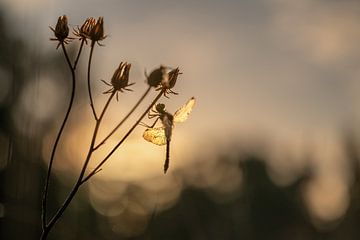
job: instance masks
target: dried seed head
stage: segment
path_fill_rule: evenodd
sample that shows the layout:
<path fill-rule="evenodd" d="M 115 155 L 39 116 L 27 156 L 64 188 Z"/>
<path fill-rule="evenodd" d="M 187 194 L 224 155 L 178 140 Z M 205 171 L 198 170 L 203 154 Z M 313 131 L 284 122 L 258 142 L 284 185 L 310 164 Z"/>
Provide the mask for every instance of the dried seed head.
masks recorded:
<path fill-rule="evenodd" d="M 127 88 L 128 87 L 134 84 L 135 83 L 129 83 L 129 76 L 131 65 L 131 64 L 121 62 L 119 66 L 115 71 L 112 77 L 111 82 L 112 83 L 107 83 L 106 81 L 102 80 L 105 84 L 112 87 L 112 88 L 104 92 L 104 94 L 116 92 L 116 96 L 118 100 L 118 91 L 123 92 L 123 90 L 132 91 L 131 89 Z"/>
<path fill-rule="evenodd" d="M 175 95 L 179 94 L 171 90 L 175 85 L 179 74 L 182 74 L 179 69 L 178 67 L 166 73 L 167 77 L 164 77 L 161 82 L 161 84 L 157 89 L 157 90 L 161 90 L 164 92 L 164 96 L 168 98 L 167 94 L 175 94 Z"/>
<path fill-rule="evenodd" d="M 68 21 L 66 15 L 64 15 L 59 17 L 54 31 L 56 38 L 60 41 L 64 41 L 68 36 L 69 32 Z"/>
<path fill-rule="evenodd" d="M 115 71 L 111 80 L 111 84 L 116 91 L 122 91 L 120 90 L 127 88 L 125 87 L 132 85 L 132 84 L 129 85 L 129 71 L 130 73 L 131 64 L 121 62 L 119 66 Z"/>
<path fill-rule="evenodd" d="M 106 36 L 104 34 L 104 26 L 103 17 L 99 17 L 95 24 L 91 29 L 89 34 L 89 38 L 94 42 L 97 42 L 102 40 L 106 38 Z"/>
<path fill-rule="evenodd" d="M 85 42 L 87 38 L 90 38 L 90 35 L 91 31 L 96 24 L 96 20 L 92 17 L 88 17 L 80 28 L 79 27 L 75 30 L 74 31 L 74 35 L 76 35 L 81 40 L 85 40 Z"/>
<path fill-rule="evenodd" d="M 92 29 L 95 25 L 96 24 L 96 20 L 94 18 L 90 17 L 91 18 L 87 18 L 85 22 L 83 24 L 79 30 L 80 30 L 80 33 L 84 36 L 88 37 Z"/>
<path fill-rule="evenodd" d="M 152 71 L 148 77 L 145 71 L 145 74 L 147 78 L 147 83 L 152 87 L 158 87 L 161 83 L 163 81 L 167 81 L 168 77 L 168 75 L 166 72 L 167 68 L 166 67 L 161 65 L 160 67 Z"/>
<path fill-rule="evenodd" d="M 59 17 L 56 25 L 55 28 L 55 29 L 51 27 L 49 28 L 54 32 L 55 38 L 51 38 L 50 40 L 59 41 L 59 45 L 58 46 L 62 43 L 68 43 L 67 41 L 69 33 L 68 21 L 66 15 L 64 15 Z"/>
<path fill-rule="evenodd" d="M 179 68 L 178 67 L 174 69 L 168 73 L 168 77 L 166 82 L 166 80 L 163 80 L 161 83 L 163 88 L 170 89 L 172 89 L 175 85 L 179 74 L 182 74 L 179 72 Z"/>

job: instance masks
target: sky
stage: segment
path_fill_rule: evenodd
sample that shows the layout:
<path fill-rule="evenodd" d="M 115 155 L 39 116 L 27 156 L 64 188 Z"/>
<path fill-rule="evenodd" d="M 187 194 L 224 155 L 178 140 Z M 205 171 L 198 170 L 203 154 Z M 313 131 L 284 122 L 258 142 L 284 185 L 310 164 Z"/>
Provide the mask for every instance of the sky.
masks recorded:
<path fill-rule="evenodd" d="M 56 16 L 67 14 L 73 26 L 80 25 L 87 16 L 105 16 L 105 28 L 109 36 L 105 41 L 106 47 L 98 50 L 98 75 L 109 78 L 119 62 L 124 59 L 133 62 L 133 75 L 137 82 L 143 80 L 143 69 L 151 69 L 161 64 L 180 67 L 184 73 L 181 77 L 180 96 L 173 100 L 175 108 L 185 102 L 190 96 L 197 96 L 199 106 L 195 113 L 192 126 L 196 126 L 197 131 L 205 132 L 208 127 L 216 135 L 228 135 L 229 129 L 266 130 L 274 134 L 288 129 L 307 133 L 315 131 L 331 131 L 345 124 L 354 124 L 359 116 L 356 106 L 358 100 L 357 93 L 359 89 L 357 63 L 359 52 L 356 48 L 360 36 L 360 32 L 357 28 L 359 4 L 354 1 L 283 1 L 279 0 L 261 1 L 208 1 L 204 2 L 198 1 L 153 1 L 149 4 L 143 1 L 75 1 L 38 1 L 5 1 L 19 16 L 16 23 L 27 33 L 39 35 L 35 41 L 43 41 L 46 51 L 54 46 L 46 40 L 50 33 L 47 26 L 56 24 Z M 212 121 L 203 121 L 199 130 L 200 116 L 207 116 Z"/>
<path fill-rule="evenodd" d="M 136 100 L 145 88 L 143 71 L 153 69 L 162 64 L 180 68 L 183 73 L 174 90 L 180 93 L 169 100 L 162 100 L 170 112 L 174 112 L 190 98 L 195 96 L 197 103 L 188 121 L 176 127 L 173 138 L 173 167 L 178 170 L 191 164 L 192 159 L 199 157 L 212 158 L 218 149 L 226 149 L 234 141 L 240 139 L 245 144 L 264 139 L 270 147 L 266 150 L 271 157 L 268 170 L 281 185 L 291 180 L 291 176 L 306 164 L 298 159 L 310 148 L 317 160 L 311 163 L 320 177 L 305 191 L 309 196 L 309 204 L 319 216 L 326 217 L 340 216 L 346 209 L 346 190 L 343 183 L 349 181 L 343 161 L 344 155 L 340 146 L 342 130 L 347 127 L 357 130 L 360 114 L 358 106 L 360 89 L 359 76 L 360 51 L 358 46 L 360 41 L 360 2 L 350 0 L 338 1 L 328 0 L 310 1 L 263 0 L 249 1 L 170 1 L 162 0 L 150 1 L 36 0 L 32 1 L 18 0 L 2 0 L 9 10 L 6 14 L 12 19 L 14 28 L 21 37 L 32 36 L 30 45 L 43 46 L 38 51 L 44 56 L 54 50 L 56 44 L 47 40 L 51 35 L 48 26 L 54 26 L 58 16 L 66 14 L 72 27 L 79 25 L 89 16 L 104 16 L 107 37 L 104 41 L 105 47 L 96 48 L 94 58 L 95 69 L 93 79 L 109 79 L 121 60 L 133 63 L 132 78 L 136 83 L 134 93 L 127 93 L 122 102 L 125 106 Z M 130 169 L 124 175 L 126 179 L 139 180 L 145 170 L 151 177 L 160 174 L 156 164 L 163 155 L 163 149 L 155 148 L 147 143 L 141 143 L 144 155 L 138 151 L 141 128 L 128 142 L 127 153 L 131 156 L 138 154 L 134 161 L 113 165 L 106 170 L 110 172 L 118 168 Z M 74 136 L 84 136 L 92 123 L 84 121 L 82 126 L 73 128 Z M 44 81 L 47 89 L 58 87 L 46 73 L 40 74 L 40 81 Z M 334 195 L 335 212 L 328 211 L 334 206 L 324 204 L 320 195 Z M 82 150 L 70 148 L 80 139 L 69 136 L 69 153 L 78 152 L 80 158 Z M 93 80 L 94 92 L 104 91 L 102 82 Z M 103 125 L 109 129 L 116 121 L 116 112 Z M 284 162 L 281 157 L 285 149 L 292 157 L 290 162 Z M 100 105 L 106 100 L 99 92 L 94 99 Z M 146 167 L 137 160 L 147 158 Z M 80 108 L 78 117 L 89 110 Z M 46 94 L 37 97 L 50 98 Z M 56 105 L 56 97 L 52 104 Z"/>

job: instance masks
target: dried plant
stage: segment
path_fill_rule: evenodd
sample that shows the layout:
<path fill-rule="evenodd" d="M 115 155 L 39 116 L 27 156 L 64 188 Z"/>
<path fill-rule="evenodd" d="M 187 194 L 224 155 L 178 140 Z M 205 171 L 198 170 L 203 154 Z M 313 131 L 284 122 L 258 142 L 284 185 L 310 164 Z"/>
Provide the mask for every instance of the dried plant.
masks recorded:
<path fill-rule="evenodd" d="M 99 46 L 103 46 L 100 42 L 106 38 L 104 31 L 104 22 L 103 17 L 99 17 L 97 21 L 91 17 L 86 19 L 82 26 L 73 30 L 74 37 L 69 37 L 68 18 L 64 15 L 59 17 L 55 28 L 50 27 L 56 37 L 49 39 L 58 42 L 57 48 L 61 46 L 64 55 L 71 74 L 72 83 L 71 94 L 67 110 L 59 131 L 56 137 L 51 153 L 45 184 L 42 203 L 42 232 L 41 239 L 46 239 L 49 233 L 63 214 L 77 193 L 80 187 L 101 170 L 103 165 L 122 144 L 132 132 L 141 122 L 144 117 L 148 114 L 149 118 L 157 117 L 153 125 L 148 127 L 145 131 L 144 138 L 149 141 L 161 145 L 167 145 L 167 150 L 164 171 L 168 170 L 169 162 L 169 145 L 173 126 L 173 122 L 180 122 L 185 121 L 195 102 L 193 97 L 181 108 L 173 115 L 167 112 L 164 104 L 157 104 L 154 111 L 152 110 L 159 99 L 163 96 L 168 98 L 167 94 L 177 94 L 171 89 L 175 86 L 179 73 L 179 68 L 171 68 L 160 65 L 160 67 L 152 71 L 148 76 L 145 71 L 148 87 L 144 93 L 129 112 L 113 129 L 109 134 L 96 145 L 97 137 L 102 120 L 114 95 L 118 100 L 118 94 L 123 92 L 123 90 L 132 91 L 129 87 L 135 83 L 129 83 L 131 64 L 122 61 L 119 66 L 115 71 L 109 83 L 103 80 L 102 81 L 111 88 L 103 93 L 110 94 L 100 113 L 96 112 L 92 96 L 91 83 L 91 62 L 96 42 Z M 83 48 L 90 41 L 90 52 L 87 67 L 87 85 L 90 104 L 95 123 L 88 151 L 77 179 L 62 205 L 58 207 L 58 209 L 53 216 L 49 217 L 47 211 L 48 194 L 50 183 L 50 178 L 58 144 L 71 111 L 74 102 L 76 81 L 76 70 Z M 92 154 L 104 144 L 106 140 L 110 138 L 134 112 L 151 90 L 153 89 L 159 92 L 146 109 L 118 143 L 107 154 L 91 171 L 87 171 L 88 165 L 92 158 Z M 70 59 L 66 49 L 66 44 L 73 43 L 70 41 L 76 38 L 80 40 L 79 50 L 73 63 Z M 159 118 L 164 126 L 161 127 L 154 127 Z M 160 135 L 162 136 L 162 144 L 156 142 Z"/>

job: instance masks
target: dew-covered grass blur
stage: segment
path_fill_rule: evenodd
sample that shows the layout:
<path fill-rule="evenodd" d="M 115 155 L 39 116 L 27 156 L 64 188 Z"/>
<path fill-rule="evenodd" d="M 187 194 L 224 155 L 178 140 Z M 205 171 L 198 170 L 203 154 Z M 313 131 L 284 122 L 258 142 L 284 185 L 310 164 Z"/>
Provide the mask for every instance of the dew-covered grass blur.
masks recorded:
<path fill-rule="evenodd" d="M 0 129 L 0 239 L 38 239 L 41 231 L 41 198 L 52 146 L 65 112 L 70 94 L 71 76 L 61 51 L 55 49 L 57 44 L 48 40 L 54 36 L 48 26 L 54 26 L 59 15 L 66 14 L 73 29 L 88 17 L 104 16 L 105 30 L 108 37 L 94 50 L 92 80 L 95 108 L 100 112 L 108 97 L 101 93 L 109 89 L 100 80 L 110 81 L 114 70 L 122 60 L 132 64 L 130 77 L 133 91 L 120 94 L 119 101 L 112 102 L 102 123 L 97 139 L 103 139 L 123 117 L 146 90 L 144 70 L 148 72 L 162 64 L 179 67 L 182 73 L 174 90 L 180 94 L 160 99 L 172 113 L 193 95 L 198 100 L 187 122 L 175 125 L 171 143 L 170 168 L 164 176 L 165 148 L 145 141 L 142 137 L 145 127 L 139 126 L 94 177 L 83 186 L 48 239 L 355 239 L 359 236 L 360 140 L 359 122 L 360 64 L 360 3 L 351 0 L 341 1 L 310 0 L 296 1 L 271 0 L 237 1 L 89 1 L 1 0 L 0 6 Z M 89 52 L 87 47 L 79 63 L 76 101 L 57 152 L 49 195 L 49 214 L 57 210 L 71 189 L 85 159 L 94 125 L 86 87 L 86 60 Z M 119 141 L 157 93 L 153 91 L 147 99 L 114 135 L 95 153 L 88 167 L 90 172 Z M 70 56 L 76 55 L 78 40 L 69 47 Z"/>

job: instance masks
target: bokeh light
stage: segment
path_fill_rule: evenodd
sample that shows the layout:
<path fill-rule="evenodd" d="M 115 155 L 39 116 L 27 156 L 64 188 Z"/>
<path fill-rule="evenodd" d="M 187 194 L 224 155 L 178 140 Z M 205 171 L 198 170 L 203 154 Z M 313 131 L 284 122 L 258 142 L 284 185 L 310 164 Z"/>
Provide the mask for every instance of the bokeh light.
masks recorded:
<path fill-rule="evenodd" d="M 358 123 L 360 119 L 359 96 L 360 30 L 359 3 L 355 1 L 287 1 L 281 0 L 231 1 L 189 1 L 175 2 L 162 0 L 150 1 L 43 1 L 4 0 L 1 6 L 5 8 L 10 34 L 22 40 L 31 51 L 22 54 L 36 56 L 33 61 L 27 56 L 21 57 L 21 61 L 7 65 L 0 61 L 0 110 L 2 110 L 0 136 L 0 172 L 11 168 L 12 146 L 17 146 L 14 158 L 29 159 L 35 176 L 42 176 L 38 166 L 47 166 L 69 96 L 70 73 L 67 69 L 60 49 L 55 50 L 56 43 L 48 41 L 52 34 L 48 27 L 55 24 L 58 15 L 66 14 L 73 29 L 88 17 L 104 16 L 106 37 L 101 47 L 96 45 L 92 65 L 92 87 L 96 110 L 100 112 L 109 95 L 102 94 L 107 88 L 101 80 L 109 81 L 115 69 L 122 60 L 132 63 L 130 76 L 133 92 L 120 93 L 119 101 L 112 102 L 97 134 L 96 143 L 100 142 L 124 117 L 146 89 L 144 70 L 149 72 L 161 64 L 180 68 L 182 74 L 173 90 L 180 93 L 160 100 L 172 114 L 192 96 L 198 101 L 188 120 L 175 125 L 171 143 L 170 168 L 165 176 L 163 170 L 166 147 L 149 143 L 142 138 L 145 127 L 139 125 L 101 169 L 85 184 L 77 203 L 83 201 L 87 202 L 97 221 L 107 223 L 99 227 L 100 232 L 110 231 L 109 236 L 129 238 L 147 234 L 157 214 L 165 217 L 186 201 L 188 191 L 200 191 L 219 208 L 240 201 L 249 217 L 255 205 L 261 208 L 258 198 L 271 205 L 282 197 L 299 208 L 303 223 L 309 221 L 313 231 L 331 231 L 349 220 L 354 207 L 352 187 L 357 185 L 358 164 L 357 151 L 350 152 L 343 137 L 344 130 L 354 133 L 355 150 L 359 133 Z M 86 91 L 86 65 L 89 49 L 87 45 L 78 66 L 76 102 L 58 147 L 54 165 L 54 186 L 64 187 L 63 191 L 51 192 L 55 205 L 64 199 L 63 192 L 74 183 L 86 158 L 95 125 Z M 96 167 L 121 139 L 158 92 L 153 91 L 117 132 L 92 154 L 86 174 Z M 71 58 L 75 55 L 79 42 L 74 40 L 68 47 Z M 0 219 L 8 213 L 6 204 L 0 199 Z M 14 189 L 32 176 L 23 176 L 23 182 L 10 184 L 8 189 Z M 16 64 L 24 67 L 23 77 L 17 75 Z M 17 196 L 17 192 L 9 194 L 5 188 L 4 195 Z M 21 165 L 19 172 L 26 172 L 28 168 Z M 14 174 L 14 167 L 4 178 Z M 294 229 L 301 225 L 294 220 Z M 146 118 L 142 121 L 148 124 L 152 121 Z M 270 194 L 279 193 L 278 199 Z M 30 186 L 24 184 L 25 191 Z"/>

